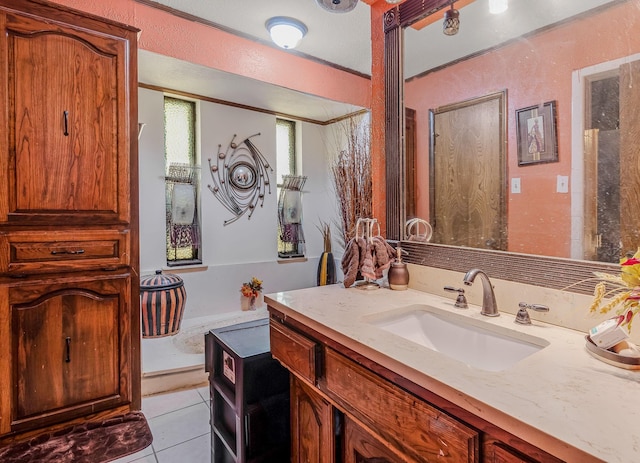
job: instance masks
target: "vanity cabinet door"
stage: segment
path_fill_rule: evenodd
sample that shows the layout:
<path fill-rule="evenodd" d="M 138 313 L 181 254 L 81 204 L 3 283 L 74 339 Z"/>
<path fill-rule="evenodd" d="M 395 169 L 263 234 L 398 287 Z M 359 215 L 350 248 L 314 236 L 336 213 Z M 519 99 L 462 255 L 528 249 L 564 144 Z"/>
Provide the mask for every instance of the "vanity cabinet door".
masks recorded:
<path fill-rule="evenodd" d="M 333 407 L 311 387 L 295 377 L 291 375 L 291 418 L 292 462 L 319 463 L 332 463 L 336 462 L 335 453 L 335 432 Z"/>
<path fill-rule="evenodd" d="M 388 447 L 383 444 L 375 437 L 356 424 L 356 423 L 346 415 L 344 425 L 345 440 L 344 443 L 345 448 L 344 452 L 344 463 L 403 463 L 414 462 L 405 457 L 401 457 L 391 451 Z"/>
<path fill-rule="evenodd" d="M 484 460 L 488 463 L 538 463 L 538 460 L 522 456 L 517 452 L 507 448 L 501 445 L 497 445 L 494 443 L 491 447 L 488 457 Z"/>

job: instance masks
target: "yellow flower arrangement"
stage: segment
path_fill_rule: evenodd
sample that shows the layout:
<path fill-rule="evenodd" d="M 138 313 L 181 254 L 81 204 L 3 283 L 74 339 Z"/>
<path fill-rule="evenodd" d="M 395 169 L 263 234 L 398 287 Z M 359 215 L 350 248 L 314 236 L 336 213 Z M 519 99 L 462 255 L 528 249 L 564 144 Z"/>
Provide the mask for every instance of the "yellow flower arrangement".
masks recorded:
<path fill-rule="evenodd" d="M 257 297 L 262 290 L 262 280 L 255 277 L 252 277 L 250 281 L 242 284 L 240 291 L 242 295 L 246 297 L 253 298 Z"/>
<path fill-rule="evenodd" d="M 620 276 L 597 272 L 595 274 L 601 281 L 595 286 L 594 293 L 594 300 L 589 309 L 591 313 L 598 311 L 602 314 L 605 314 L 617 307 L 618 323 L 626 326 L 629 331 L 631 330 L 631 324 L 634 317 L 640 310 L 640 247 L 637 252 L 630 258 L 624 258 L 620 260 L 621 271 Z M 601 307 L 602 300 L 606 297 L 612 297 L 606 304 Z M 606 285 L 608 283 L 615 287 L 613 290 L 607 291 Z"/>

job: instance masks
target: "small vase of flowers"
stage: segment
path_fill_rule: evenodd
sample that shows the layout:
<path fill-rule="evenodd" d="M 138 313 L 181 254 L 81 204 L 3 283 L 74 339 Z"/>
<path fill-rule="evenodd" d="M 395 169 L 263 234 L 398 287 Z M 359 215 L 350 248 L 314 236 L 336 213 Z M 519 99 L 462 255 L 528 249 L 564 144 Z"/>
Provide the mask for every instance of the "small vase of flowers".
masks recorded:
<path fill-rule="evenodd" d="M 240 290 L 241 294 L 241 309 L 244 311 L 251 310 L 255 310 L 263 305 L 262 284 L 262 280 L 252 276 L 251 281 L 243 283 Z"/>

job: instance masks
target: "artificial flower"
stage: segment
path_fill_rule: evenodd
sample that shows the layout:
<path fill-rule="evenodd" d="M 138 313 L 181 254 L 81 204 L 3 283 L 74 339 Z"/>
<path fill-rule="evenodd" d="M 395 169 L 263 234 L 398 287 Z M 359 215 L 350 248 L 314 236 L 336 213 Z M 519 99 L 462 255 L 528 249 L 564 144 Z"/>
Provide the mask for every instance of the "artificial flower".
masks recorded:
<path fill-rule="evenodd" d="M 257 297 L 262 290 L 262 280 L 255 277 L 252 277 L 250 281 L 242 284 L 240 291 L 243 296 L 248 297 Z"/>
<path fill-rule="evenodd" d="M 630 258 L 622 258 L 620 261 L 621 272 L 619 276 L 607 274 L 596 273 L 597 277 L 604 281 L 599 282 L 595 287 L 594 294 L 594 300 L 590 308 L 590 312 L 594 312 L 600 307 L 600 312 L 604 314 L 616 308 L 618 323 L 626 326 L 628 330 L 631 330 L 631 324 L 634 317 L 640 310 L 640 247 L 637 252 Z M 606 304 L 601 307 L 600 304 L 603 298 L 609 296 L 613 296 Z M 606 283 L 612 284 L 615 288 L 608 292 L 606 290 Z"/>

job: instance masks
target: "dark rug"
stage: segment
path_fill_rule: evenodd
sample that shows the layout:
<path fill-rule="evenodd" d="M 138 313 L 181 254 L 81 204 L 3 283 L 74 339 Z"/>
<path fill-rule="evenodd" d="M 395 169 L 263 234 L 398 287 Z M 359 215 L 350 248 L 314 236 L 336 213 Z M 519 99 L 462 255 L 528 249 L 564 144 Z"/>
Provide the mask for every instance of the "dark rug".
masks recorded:
<path fill-rule="evenodd" d="M 144 415 L 140 412 L 132 412 L 127 414 L 105 420 L 101 422 L 81 424 L 38 436 L 27 441 L 16 443 L 0 449 L 0 462 L 7 463 L 105 463 L 139 451 L 150 445 L 152 441 L 152 435 Z"/>

